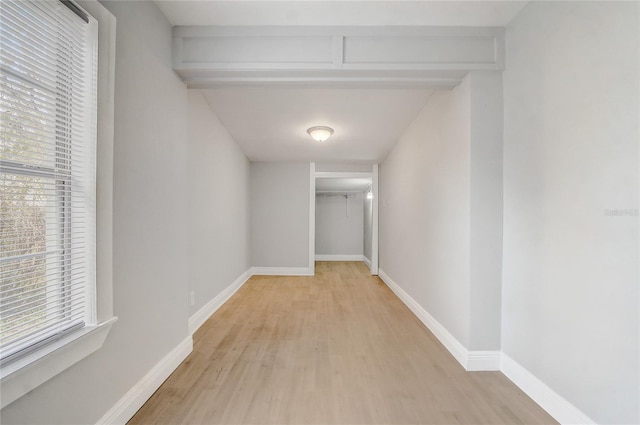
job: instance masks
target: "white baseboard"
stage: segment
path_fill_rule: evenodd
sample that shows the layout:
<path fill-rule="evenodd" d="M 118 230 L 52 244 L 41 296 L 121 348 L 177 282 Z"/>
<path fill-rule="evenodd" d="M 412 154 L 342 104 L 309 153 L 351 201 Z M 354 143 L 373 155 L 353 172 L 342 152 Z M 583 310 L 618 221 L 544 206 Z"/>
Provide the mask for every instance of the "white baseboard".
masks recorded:
<path fill-rule="evenodd" d="M 500 371 L 501 351 L 496 350 L 494 351 L 477 351 L 468 351 L 466 370 L 469 371 Z"/>
<path fill-rule="evenodd" d="M 252 276 L 252 270 L 248 269 L 231 284 L 220 293 L 201 308 L 189 318 L 189 331 L 192 336 L 208 318 L 214 313 Z"/>
<path fill-rule="evenodd" d="M 369 259 L 365 256 L 363 256 L 362 260 L 367 266 L 369 269 L 371 266 L 371 260 Z"/>
<path fill-rule="evenodd" d="M 159 362 L 139 381 L 97 422 L 97 425 L 125 425 L 169 376 L 193 350 L 193 342 L 190 335 L 178 345 Z"/>
<path fill-rule="evenodd" d="M 390 278 L 381 268 L 378 275 L 387 285 L 428 328 L 467 371 L 500 371 L 556 420 L 562 424 L 572 424 L 591 425 L 597 423 L 553 390 L 523 367 L 501 351 L 469 351 L 419 304 Z"/>
<path fill-rule="evenodd" d="M 576 407 L 549 387 L 543 382 L 514 360 L 502 352 L 501 359 L 500 371 L 556 420 L 562 424 L 573 424 L 590 425 L 596 423 Z"/>
<path fill-rule="evenodd" d="M 438 339 L 462 366 L 466 369 L 468 354 L 468 350 L 434 318 L 418 303 L 392 280 L 382 269 L 379 269 L 379 276 L 383 281 L 418 318 Z"/>
<path fill-rule="evenodd" d="M 398 285 L 381 269 L 379 269 L 379 276 L 383 281 L 414 314 L 436 337 L 462 366 L 468 371 L 495 371 L 500 369 L 500 351 L 470 351 L 461 343 L 441 324 L 432 316 L 416 301 Z"/>
<path fill-rule="evenodd" d="M 364 255 L 316 255 L 315 258 L 316 261 L 364 261 Z"/>
<path fill-rule="evenodd" d="M 251 272 L 252 275 L 258 275 L 281 276 L 313 276 L 314 274 L 312 269 L 307 267 L 252 267 Z"/>

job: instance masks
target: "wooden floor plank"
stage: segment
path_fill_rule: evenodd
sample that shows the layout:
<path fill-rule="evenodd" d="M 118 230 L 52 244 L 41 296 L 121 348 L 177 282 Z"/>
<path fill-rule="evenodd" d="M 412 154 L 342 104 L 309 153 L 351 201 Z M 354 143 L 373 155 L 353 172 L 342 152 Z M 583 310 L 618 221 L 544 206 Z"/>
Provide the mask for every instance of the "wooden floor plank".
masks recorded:
<path fill-rule="evenodd" d="M 364 264 L 356 262 L 317 262 L 315 277 L 290 277 L 254 276 L 194 334 L 194 351 L 157 391 L 130 421 L 129 425 L 152 424 L 552 424 L 554 420 L 499 372 L 466 372 L 427 329 L 377 277 L 370 276 Z"/>

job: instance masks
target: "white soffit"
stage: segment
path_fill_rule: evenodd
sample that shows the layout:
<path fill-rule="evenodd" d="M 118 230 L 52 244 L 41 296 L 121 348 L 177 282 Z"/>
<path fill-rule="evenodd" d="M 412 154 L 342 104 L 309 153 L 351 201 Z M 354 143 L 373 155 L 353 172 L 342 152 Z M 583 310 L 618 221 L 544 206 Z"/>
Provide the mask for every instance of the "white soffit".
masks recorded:
<path fill-rule="evenodd" d="M 383 159 L 423 107 L 433 91 L 429 89 L 337 88 L 317 88 L 270 85 L 261 87 L 226 87 L 202 91 L 213 111 L 251 161 L 307 161 L 377 163 Z M 333 127 L 335 132 L 327 141 L 320 143 L 314 141 L 306 132 L 307 128 L 319 125 Z"/>
<path fill-rule="evenodd" d="M 278 1 L 156 0 L 159 6 L 173 25 L 173 66 L 190 88 L 206 88 L 234 84 L 289 83 L 366 83 L 395 85 L 456 86 L 466 72 L 476 70 L 504 70 L 504 27 L 524 6 L 525 2 L 509 1 Z"/>
<path fill-rule="evenodd" d="M 223 85 L 257 83 L 374 84 L 453 87 L 459 83 L 466 72 L 477 70 L 500 71 L 504 69 L 504 28 L 487 27 L 201 27 L 192 26 L 173 28 L 173 66 L 190 88 L 205 88 Z"/>
<path fill-rule="evenodd" d="M 181 26 L 173 28 L 173 67 L 191 88 L 203 88 L 221 85 L 272 82 L 303 83 L 361 83 L 441 86 L 456 86 L 466 72 L 476 70 L 504 70 L 504 27 L 420 27 L 410 26 L 344 27 L 278 27 L 272 26 L 250 27 Z"/>
<path fill-rule="evenodd" d="M 235 0 L 229 1 L 207 0 L 156 0 L 157 4 L 173 26 L 292 26 L 390 26 L 490 26 L 505 27 L 528 1 L 458 1 L 454 0 L 438 1 L 429 0 L 415 1 L 346 1 L 342 0 L 324 1 L 249 1 Z"/>

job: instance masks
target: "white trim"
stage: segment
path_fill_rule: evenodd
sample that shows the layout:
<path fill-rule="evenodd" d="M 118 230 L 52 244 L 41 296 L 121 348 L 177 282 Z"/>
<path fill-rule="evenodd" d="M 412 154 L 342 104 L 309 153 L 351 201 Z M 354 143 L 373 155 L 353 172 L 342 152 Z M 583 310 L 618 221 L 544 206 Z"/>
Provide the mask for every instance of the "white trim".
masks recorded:
<path fill-rule="evenodd" d="M 371 256 L 370 273 L 373 275 L 379 275 L 379 168 L 378 164 L 373 164 L 372 169 L 372 190 L 374 198 L 372 204 L 372 225 Z"/>
<path fill-rule="evenodd" d="M 371 268 L 371 264 L 372 264 L 370 259 L 369 259 L 365 256 L 363 254 L 363 258 L 362 261 L 366 264 L 368 268 Z"/>
<path fill-rule="evenodd" d="M 462 366 L 468 371 L 495 371 L 500 370 L 500 365 L 501 351 L 470 351 L 461 343 L 441 324 L 432 316 L 416 301 L 408 294 L 381 269 L 379 269 L 379 276 L 383 281 L 413 313 L 436 337 Z"/>
<path fill-rule="evenodd" d="M 468 351 L 466 371 L 500 371 L 501 351 L 495 350 L 497 351 Z"/>
<path fill-rule="evenodd" d="M 563 424 L 579 424 L 590 425 L 597 423 L 531 373 L 504 353 L 500 351 L 469 351 L 435 319 L 428 313 L 409 295 L 392 280 L 381 268 L 378 275 L 383 281 L 434 335 L 467 371 L 500 371 L 556 420 Z"/>
<path fill-rule="evenodd" d="M 252 276 L 251 269 L 248 269 L 231 284 L 220 293 L 208 302 L 189 318 L 189 331 L 192 336 L 210 316 L 214 313 Z"/>
<path fill-rule="evenodd" d="M 304 267 L 252 267 L 251 271 L 252 275 L 282 276 L 313 276 L 314 272 L 312 269 Z"/>
<path fill-rule="evenodd" d="M 379 276 L 383 281 L 398 297 L 436 337 L 463 367 L 466 369 L 468 357 L 468 350 L 442 325 L 434 318 L 416 301 L 398 285 L 381 269 L 379 269 Z"/>
<path fill-rule="evenodd" d="M 315 163 L 311 162 L 309 166 L 310 173 L 309 180 L 309 238 L 308 236 L 309 244 L 309 265 L 310 275 L 314 276 L 315 270 L 315 232 L 316 210 L 315 212 L 316 204 L 316 180 Z"/>
<path fill-rule="evenodd" d="M 500 371 L 555 419 L 562 424 L 594 424 L 597 423 L 572 404 L 549 387 L 543 382 L 522 366 L 504 353 L 501 354 Z"/>
<path fill-rule="evenodd" d="M 115 75 L 116 45 L 116 18 L 102 5 L 96 0 L 78 0 L 79 5 L 94 17 L 98 22 L 98 83 L 97 148 L 96 179 L 97 179 L 96 194 L 96 290 L 97 322 L 106 322 L 114 316 L 113 311 L 113 173 L 115 105 Z"/>
<path fill-rule="evenodd" d="M 315 256 L 315 261 L 364 261 L 364 255 L 323 255 L 319 254 Z"/>
<path fill-rule="evenodd" d="M 347 84 L 358 87 L 365 88 L 421 88 L 426 85 L 436 88 L 436 87 L 452 89 L 462 83 L 462 77 L 441 77 L 442 73 L 437 71 L 433 74 L 426 71 L 412 77 L 404 76 L 400 79 L 392 73 L 382 73 L 375 75 L 365 71 L 350 70 L 348 74 L 337 75 L 331 74 L 334 70 L 322 71 L 287 71 L 278 75 L 266 70 L 244 73 L 240 71 L 230 74 L 224 71 L 212 71 L 209 77 L 198 76 L 197 70 L 185 70 L 181 71 L 189 89 L 208 89 L 240 84 L 250 87 L 257 86 L 261 87 L 265 84 L 276 83 L 286 87 L 295 87 L 301 84 Z"/>
<path fill-rule="evenodd" d="M 139 381 L 97 422 L 97 425 L 122 425 L 126 424 L 171 374 L 186 358 L 193 351 L 193 341 L 190 335 L 185 339 L 162 359 Z"/>

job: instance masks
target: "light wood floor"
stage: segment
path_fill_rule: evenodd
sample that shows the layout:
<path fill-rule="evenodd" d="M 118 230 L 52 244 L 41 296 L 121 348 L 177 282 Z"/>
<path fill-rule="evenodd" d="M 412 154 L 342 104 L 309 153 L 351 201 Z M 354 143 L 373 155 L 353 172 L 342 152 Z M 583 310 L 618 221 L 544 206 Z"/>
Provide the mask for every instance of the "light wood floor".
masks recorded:
<path fill-rule="evenodd" d="M 201 327 L 194 337 L 194 351 L 131 420 L 129 424 L 509 424 L 557 423 L 499 372 L 466 372 L 435 338 L 377 277 L 369 276 L 365 264 L 354 262 L 318 262 L 315 277 L 253 277 Z"/>

